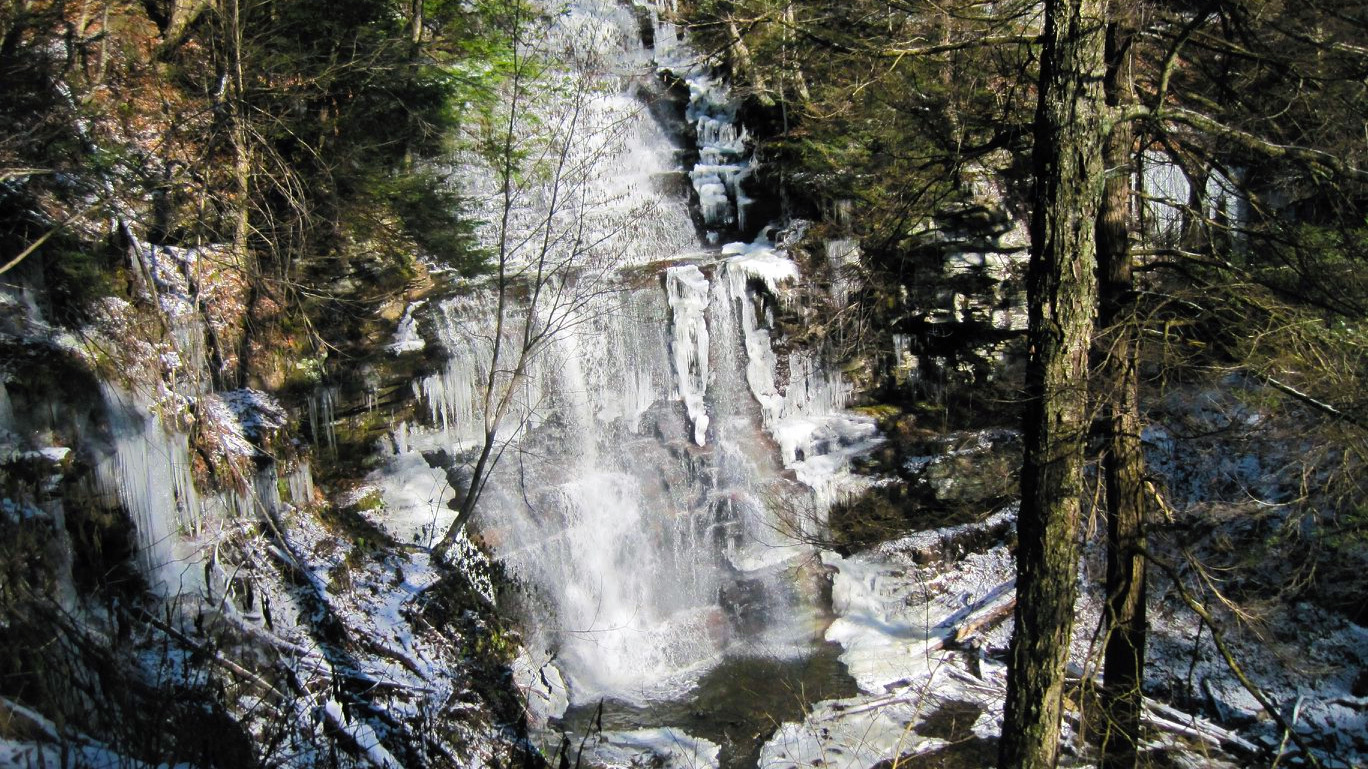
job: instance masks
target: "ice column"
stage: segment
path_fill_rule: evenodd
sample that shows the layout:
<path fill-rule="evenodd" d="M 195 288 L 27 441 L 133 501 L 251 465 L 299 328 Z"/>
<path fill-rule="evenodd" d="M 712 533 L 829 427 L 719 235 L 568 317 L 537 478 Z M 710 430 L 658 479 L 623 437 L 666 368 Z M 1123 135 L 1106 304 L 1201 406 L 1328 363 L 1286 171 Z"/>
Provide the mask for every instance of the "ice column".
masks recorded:
<path fill-rule="evenodd" d="M 705 317 L 708 304 L 709 284 L 705 276 L 695 265 L 670 268 L 666 280 L 670 306 L 672 311 L 674 336 L 672 350 L 680 397 L 684 402 L 694 429 L 694 440 L 700 446 L 704 445 L 709 421 L 704 400 L 709 378 L 709 335 Z"/>
<path fill-rule="evenodd" d="M 856 283 L 854 273 L 860 262 L 859 242 L 852 238 L 828 239 L 825 244 L 826 254 L 832 275 L 831 290 L 832 297 L 838 305 L 844 305 L 848 302 L 849 296 Z"/>

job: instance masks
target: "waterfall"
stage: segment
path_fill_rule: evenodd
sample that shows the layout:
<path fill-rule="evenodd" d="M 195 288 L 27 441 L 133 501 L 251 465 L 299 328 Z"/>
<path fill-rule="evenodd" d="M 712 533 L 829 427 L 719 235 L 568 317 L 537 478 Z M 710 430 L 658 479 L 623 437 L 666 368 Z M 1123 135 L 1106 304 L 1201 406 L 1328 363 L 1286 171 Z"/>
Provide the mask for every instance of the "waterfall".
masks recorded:
<path fill-rule="evenodd" d="M 803 625 L 804 609 L 788 606 L 787 571 L 808 548 L 797 535 L 811 534 L 822 504 L 813 488 L 789 480 L 783 459 L 799 457 L 790 467 L 833 455 L 811 437 L 824 420 L 844 420 L 874 429 L 854 416 L 835 416 L 849 391 L 806 354 L 788 355 L 789 380 L 775 383 L 776 357 L 754 306 L 761 296 L 744 276 L 757 274 L 757 255 L 748 253 L 668 268 L 660 283 L 608 292 L 585 306 L 582 319 L 538 350 L 499 430 L 503 457 L 484 492 L 474 525 L 513 577 L 534 591 L 546 624 L 530 640 L 554 651 L 576 702 L 610 696 L 637 701 L 679 693 L 725 654 L 740 651 L 792 654 L 810 640 L 813 628 Z M 430 424 L 403 427 L 393 443 L 421 452 L 471 456 L 483 423 L 481 390 L 492 332 L 483 299 L 464 297 L 440 303 L 439 342 L 452 356 L 443 369 L 417 385 L 429 406 Z M 734 604 L 742 591 L 769 606 L 764 617 L 738 615 Z M 771 252 L 760 262 L 796 279 L 793 263 Z"/>
<path fill-rule="evenodd" d="M 516 188 L 508 219 L 513 243 L 574 241 L 556 254 L 566 268 L 551 281 L 538 272 L 546 253 L 510 253 L 510 271 L 526 281 L 499 301 L 492 282 L 473 285 L 460 295 L 411 307 L 400 322 L 392 352 L 440 347 L 446 362 L 413 386 L 426 408 L 426 422 L 397 426 L 389 466 L 374 477 L 394 513 L 389 525 L 402 540 L 444 528 L 453 518 L 451 502 L 468 482 L 474 456 L 491 429 L 498 461 L 484 488 L 471 526 L 528 596 L 526 643 L 532 658 L 553 660 L 575 703 L 610 698 L 638 702 L 678 696 L 727 655 L 799 656 L 820 636 L 812 597 L 796 587 L 795 574 L 824 522 L 825 510 L 849 485 L 848 458 L 879 441 L 872 420 L 843 412 L 851 388 L 813 352 L 776 350 L 775 315 L 791 305 L 801 275 L 798 265 L 769 240 L 707 249 L 699 244 L 684 197 L 659 180 L 683 174 L 675 147 L 641 102 L 623 95 L 616 76 L 577 92 L 588 97 L 573 113 L 583 136 L 553 135 L 575 167 L 575 208 L 536 211 L 561 199 L 546 189 Z M 687 116 L 700 138 L 699 163 L 689 171 L 710 239 L 733 229 L 747 209 L 737 180 L 749 170 L 745 131 L 736 125 L 728 96 L 701 65 L 672 60 L 671 71 L 686 72 L 691 94 Z M 628 67 L 643 60 L 618 35 L 585 30 L 637 28 L 628 8 L 577 6 L 565 22 L 577 40 L 617 46 Z M 486 221 L 498 221 L 499 187 L 473 159 L 465 158 L 472 194 L 483 195 Z M 526 661 L 519 666 L 530 680 L 549 680 Z M 434 337 L 421 344 L 412 337 L 415 328 L 431 329 Z M 572 248 L 583 242 L 597 244 L 590 254 Z M 656 42 L 675 36 L 661 24 Z"/>

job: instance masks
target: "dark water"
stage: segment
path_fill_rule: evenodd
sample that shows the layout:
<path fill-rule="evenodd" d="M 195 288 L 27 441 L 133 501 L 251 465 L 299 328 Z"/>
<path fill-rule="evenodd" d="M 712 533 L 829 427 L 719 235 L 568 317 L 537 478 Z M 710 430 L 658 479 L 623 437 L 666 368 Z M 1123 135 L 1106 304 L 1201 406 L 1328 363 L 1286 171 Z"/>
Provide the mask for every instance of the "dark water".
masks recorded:
<path fill-rule="evenodd" d="M 822 700 L 855 696 L 858 687 L 838 659 L 840 646 L 828 643 L 818 643 L 809 657 L 797 659 L 780 659 L 760 657 L 729 657 L 704 676 L 685 699 L 638 706 L 611 700 L 602 702 L 602 730 L 619 731 L 670 726 L 720 745 L 719 763 L 722 769 L 751 769 L 757 765 L 761 747 L 784 721 L 801 721 L 814 703 Z M 555 726 L 573 735 L 574 744 L 593 727 L 599 704 L 573 706 Z"/>

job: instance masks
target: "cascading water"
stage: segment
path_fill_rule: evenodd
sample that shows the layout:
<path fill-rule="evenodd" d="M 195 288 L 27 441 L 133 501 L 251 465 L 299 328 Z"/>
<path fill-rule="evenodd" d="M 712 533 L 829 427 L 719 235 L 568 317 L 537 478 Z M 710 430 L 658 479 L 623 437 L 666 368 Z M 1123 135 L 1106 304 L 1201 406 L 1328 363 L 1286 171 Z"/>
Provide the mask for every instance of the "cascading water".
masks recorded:
<path fill-rule="evenodd" d="M 533 594 L 525 643 L 532 657 L 553 661 L 558 672 L 523 663 L 527 686 L 554 689 L 562 673 L 573 703 L 609 699 L 637 703 L 681 697 L 711 668 L 733 656 L 802 657 L 820 634 L 813 595 L 795 578 L 813 551 L 804 538 L 817 534 L 851 455 L 878 442 L 872 420 L 842 413 L 850 388 L 810 353 L 774 351 L 770 327 L 799 276 L 798 266 L 767 240 L 700 252 L 685 199 L 661 181 L 680 175 L 677 151 L 643 105 L 600 83 L 573 105 L 576 130 L 594 138 L 564 137 L 565 167 L 575 168 L 576 209 L 537 212 L 536 205 L 554 204 L 563 190 L 529 190 L 505 211 L 517 237 L 485 236 L 492 242 L 596 244 L 589 252 L 557 252 L 570 270 L 539 283 L 545 251 L 511 253 L 509 263 L 528 285 L 499 298 L 487 282 L 464 295 L 410 310 L 397 333 L 394 350 L 416 349 L 414 315 L 448 356 L 443 369 L 413 385 L 428 407 L 428 424 L 400 426 L 393 444 L 400 449 L 383 481 L 395 509 L 419 497 L 404 488 L 453 484 L 427 497 L 435 507 L 417 537 L 446 525 L 455 489 L 469 483 L 470 462 L 491 431 L 497 463 L 484 488 L 472 525 L 506 569 Z M 727 231 L 746 210 L 736 179 L 748 170 L 744 133 L 735 126 L 724 92 L 699 68 L 672 61 L 673 71 L 692 71 L 689 114 L 701 141 L 700 162 L 691 172 L 706 231 Z M 584 40 L 623 41 L 627 36 L 585 30 L 637 28 L 638 19 L 620 5 L 607 4 L 570 13 L 579 61 Z M 627 47 L 612 54 L 631 65 L 642 54 Z M 654 39 L 674 39 L 675 31 L 657 20 Z M 404 456 L 427 456 L 420 466 Z"/>

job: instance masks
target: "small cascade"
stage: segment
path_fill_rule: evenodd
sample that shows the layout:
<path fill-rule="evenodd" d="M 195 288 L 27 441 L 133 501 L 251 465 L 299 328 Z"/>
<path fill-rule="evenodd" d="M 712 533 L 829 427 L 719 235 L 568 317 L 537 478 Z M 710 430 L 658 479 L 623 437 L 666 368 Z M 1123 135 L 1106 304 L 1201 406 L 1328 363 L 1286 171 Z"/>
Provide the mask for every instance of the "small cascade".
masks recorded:
<path fill-rule="evenodd" d="M 813 535 L 825 524 L 825 513 L 841 496 L 862 487 L 846 470 L 849 460 L 882 442 L 873 419 L 844 412 L 853 389 L 840 373 L 827 368 L 813 351 L 793 350 L 782 356 L 776 352 L 771 334 L 774 308 L 763 301 L 764 296 L 782 302 L 788 294 L 785 287 L 799 280 L 798 267 L 763 240 L 752 244 L 729 244 L 722 253 L 732 255 L 722 264 L 726 292 L 716 297 L 737 309 L 728 334 L 744 339 L 745 360 L 744 369 L 750 397 L 758 404 L 761 424 L 779 445 L 781 462 L 815 493 L 809 509 L 795 520 L 798 536 Z M 752 290 L 752 283 L 764 286 L 763 294 Z"/>
<path fill-rule="evenodd" d="M 746 130 L 736 125 L 736 108 L 723 87 L 705 73 L 695 69 L 685 76 L 691 92 L 685 118 L 695 127 L 699 157 L 689 176 L 698 198 L 701 216 L 710 241 L 716 243 L 725 232 L 745 232 L 752 223 L 746 220 L 752 203 L 742 190 L 742 182 L 752 171 Z"/>
<path fill-rule="evenodd" d="M 408 306 L 402 316 L 389 348 L 390 352 L 397 354 L 412 352 L 420 352 L 426 348 L 426 342 L 418 331 L 416 311 L 427 305 L 425 301 L 419 301 Z"/>

